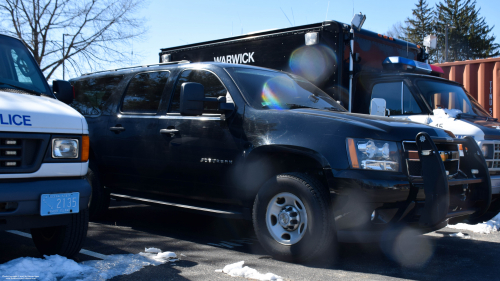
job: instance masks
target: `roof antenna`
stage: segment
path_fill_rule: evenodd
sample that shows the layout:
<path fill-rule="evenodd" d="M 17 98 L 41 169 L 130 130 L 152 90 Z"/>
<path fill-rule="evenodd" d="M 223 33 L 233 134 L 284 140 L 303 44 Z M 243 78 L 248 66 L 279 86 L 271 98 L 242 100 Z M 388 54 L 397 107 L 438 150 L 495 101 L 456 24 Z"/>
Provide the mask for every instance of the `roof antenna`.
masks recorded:
<path fill-rule="evenodd" d="M 240 35 L 242 35 L 243 31 L 242 23 L 241 18 L 239 15 L 239 12 L 238 15 L 240 21 L 241 33 Z"/>
<path fill-rule="evenodd" d="M 280 6 L 280 9 L 283 13 L 289 22 L 292 27 L 293 27 L 292 23 L 291 22 L 287 16 L 284 12 Z"/>
<path fill-rule="evenodd" d="M 328 17 L 329 5 L 330 1 L 328 1 L 328 3 L 325 17 L 325 21 L 326 21 Z"/>
<path fill-rule="evenodd" d="M 295 27 L 295 21 L 293 12 L 293 8 L 291 6 L 291 10 L 293 19 L 293 24 Z"/>

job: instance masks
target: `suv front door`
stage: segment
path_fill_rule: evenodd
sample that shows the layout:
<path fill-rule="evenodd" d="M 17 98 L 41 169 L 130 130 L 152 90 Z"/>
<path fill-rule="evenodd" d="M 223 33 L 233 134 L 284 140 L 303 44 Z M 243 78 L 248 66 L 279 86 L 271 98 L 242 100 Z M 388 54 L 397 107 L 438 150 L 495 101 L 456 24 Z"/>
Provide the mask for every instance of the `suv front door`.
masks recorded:
<path fill-rule="evenodd" d="M 214 72 L 202 69 L 186 69 L 180 73 L 175 84 L 167 114 L 160 117 L 158 131 L 162 131 L 162 137 L 164 142 L 161 146 L 162 155 L 175 153 L 183 156 L 180 162 L 175 163 L 178 182 L 175 186 L 165 186 L 165 192 L 190 198 L 216 202 L 235 203 L 235 197 L 232 193 L 235 189 L 228 188 L 232 168 L 236 158 L 241 153 L 241 140 L 232 134 L 228 127 L 229 120 L 223 119 L 223 112 L 219 111 L 217 103 L 205 102 L 204 113 L 200 116 L 180 116 L 180 91 L 182 83 L 189 82 L 195 82 L 204 85 L 205 97 L 214 97 L 225 96 L 228 102 L 233 101 L 227 89 Z M 162 161 L 169 161 L 166 156 Z M 172 164 L 163 166 L 174 166 Z"/>

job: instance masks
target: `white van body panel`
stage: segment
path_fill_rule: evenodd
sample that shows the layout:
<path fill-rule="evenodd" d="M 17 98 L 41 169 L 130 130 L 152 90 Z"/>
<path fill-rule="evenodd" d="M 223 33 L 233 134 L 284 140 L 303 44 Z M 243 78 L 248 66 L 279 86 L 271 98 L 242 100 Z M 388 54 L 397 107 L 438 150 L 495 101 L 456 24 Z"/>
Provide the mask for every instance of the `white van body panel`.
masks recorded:
<path fill-rule="evenodd" d="M 71 107 L 53 98 L 47 97 L 16 93 L 0 90 L 0 132 L 47 133 L 74 134 L 88 134 L 88 128 L 87 123 L 83 116 Z"/>

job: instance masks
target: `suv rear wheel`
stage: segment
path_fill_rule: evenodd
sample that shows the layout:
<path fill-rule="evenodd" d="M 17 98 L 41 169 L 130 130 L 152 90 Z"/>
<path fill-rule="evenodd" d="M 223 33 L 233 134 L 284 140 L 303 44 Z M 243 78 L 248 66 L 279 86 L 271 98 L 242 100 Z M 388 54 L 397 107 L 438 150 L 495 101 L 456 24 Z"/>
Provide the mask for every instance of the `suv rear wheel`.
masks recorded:
<path fill-rule="evenodd" d="M 264 248 L 274 257 L 280 260 L 291 261 L 303 261 L 326 254 L 330 253 L 336 241 L 336 234 L 333 221 L 330 215 L 330 201 L 326 190 L 318 180 L 305 174 L 296 173 L 278 175 L 268 180 L 260 189 L 255 200 L 253 210 L 253 222 L 257 237 Z"/>
<path fill-rule="evenodd" d="M 39 228 L 31 229 L 32 239 L 39 252 L 43 255 L 54 255 L 56 254 L 70 258 L 78 254 L 82 247 L 87 234 L 89 217 L 87 208 L 76 214 L 71 214 L 71 221 L 68 225 L 51 227 Z"/>

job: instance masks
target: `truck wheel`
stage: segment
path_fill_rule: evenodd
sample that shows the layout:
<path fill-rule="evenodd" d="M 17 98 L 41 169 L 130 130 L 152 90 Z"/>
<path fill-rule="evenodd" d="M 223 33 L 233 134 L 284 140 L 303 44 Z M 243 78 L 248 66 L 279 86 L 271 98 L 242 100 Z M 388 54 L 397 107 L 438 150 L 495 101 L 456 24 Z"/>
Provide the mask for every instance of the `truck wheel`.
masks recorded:
<path fill-rule="evenodd" d="M 253 223 L 256 234 L 263 247 L 275 258 L 280 260 L 301 262 L 313 258 L 332 253 L 332 248 L 336 241 L 336 232 L 330 214 L 330 201 L 326 190 L 318 180 L 305 174 L 297 173 L 277 175 L 269 180 L 261 187 L 256 197 L 253 208 Z"/>
<path fill-rule="evenodd" d="M 106 191 L 100 180 L 100 176 L 96 165 L 92 160 L 89 164 L 88 172 L 86 177 L 88 181 L 91 186 L 91 194 L 89 200 L 89 216 L 91 220 L 98 218 L 105 214 L 109 207 L 110 201 L 110 195 L 108 191 Z"/>
<path fill-rule="evenodd" d="M 81 249 L 87 234 L 89 217 L 87 208 L 76 214 L 71 214 L 71 221 L 68 225 L 51 227 L 39 228 L 31 229 L 32 239 L 39 252 L 43 255 L 55 255 L 55 254 L 71 258 L 78 254 Z"/>

